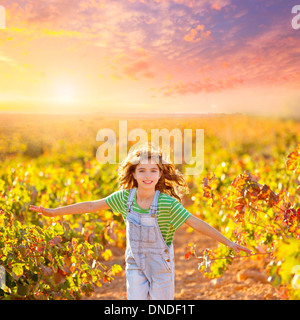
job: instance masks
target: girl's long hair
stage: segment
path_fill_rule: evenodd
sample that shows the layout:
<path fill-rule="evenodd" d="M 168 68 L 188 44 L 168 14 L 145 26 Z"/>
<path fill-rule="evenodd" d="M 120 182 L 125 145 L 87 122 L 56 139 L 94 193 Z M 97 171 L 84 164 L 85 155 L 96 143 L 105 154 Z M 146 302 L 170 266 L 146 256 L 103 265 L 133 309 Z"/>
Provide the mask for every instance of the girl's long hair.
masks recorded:
<path fill-rule="evenodd" d="M 129 152 L 128 156 L 123 160 L 119 166 L 118 171 L 118 181 L 120 189 L 129 189 L 138 187 L 137 182 L 133 176 L 133 172 L 135 172 L 136 167 L 141 161 L 148 162 L 149 159 L 158 165 L 159 169 L 162 174 L 160 178 L 155 187 L 155 190 L 159 190 L 161 192 L 169 195 L 175 198 L 181 202 L 181 199 L 184 193 L 188 193 L 189 189 L 187 184 L 182 173 L 178 170 L 175 167 L 172 163 L 163 158 L 162 152 L 159 148 L 155 147 L 150 143 L 146 143 L 138 146 L 133 151 Z"/>

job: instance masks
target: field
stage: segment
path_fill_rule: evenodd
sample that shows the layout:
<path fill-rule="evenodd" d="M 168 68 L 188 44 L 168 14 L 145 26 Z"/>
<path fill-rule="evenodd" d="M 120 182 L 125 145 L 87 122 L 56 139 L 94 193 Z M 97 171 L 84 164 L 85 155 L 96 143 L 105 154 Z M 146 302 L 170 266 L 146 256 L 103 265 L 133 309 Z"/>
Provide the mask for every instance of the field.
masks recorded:
<path fill-rule="evenodd" d="M 182 227 L 175 233 L 176 289 L 175 299 L 300 299 L 300 147 L 300 122 L 290 119 L 263 118 L 239 114 L 233 115 L 189 116 L 174 117 L 166 116 L 144 117 L 101 115 L 50 115 L 0 114 L 0 299 L 126 299 L 124 268 L 125 226 L 121 216 L 108 211 L 57 218 L 42 217 L 29 210 L 30 204 L 51 208 L 102 198 L 118 190 L 117 175 L 118 164 L 102 164 L 97 161 L 96 154 L 101 142 L 96 139 L 98 131 L 105 128 L 113 130 L 118 139 L 120 120 L 127 121 L 127 132 L 137 128 L 143 129 L 150 135 L 151 129 L 192 129 L 193 136 L 197 129 L 204 129 L 204 168 L 200 175 L 186 175 L 190 191 L 183 199 L 184 206 L 192 213 L 218 229 L 228 238 L 253 250 L 253 256 L 239 255 L 186 227 Z M 185 163 L 175 166 L 183 172 L 186 167 Z M 135 142 L 127 142 L 129 148 Z"/>

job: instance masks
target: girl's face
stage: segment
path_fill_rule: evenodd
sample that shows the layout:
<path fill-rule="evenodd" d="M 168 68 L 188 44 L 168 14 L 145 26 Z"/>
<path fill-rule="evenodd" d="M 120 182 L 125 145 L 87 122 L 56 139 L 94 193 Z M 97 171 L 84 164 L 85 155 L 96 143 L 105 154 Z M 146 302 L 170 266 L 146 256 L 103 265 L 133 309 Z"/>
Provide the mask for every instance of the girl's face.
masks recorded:
<path fill-rule="evenodd" d="M 145 164 L 143 164 L 139 163 L 136 167 L 135 172 L 133 172 L 133 176 L 137 181 L 138 187 L 140 187 L 150 189 L 154 188 L 158 181 L 161 176 L 161 174 L 159 168 L 157 164 L 152 164 L 149 162 Z"/>

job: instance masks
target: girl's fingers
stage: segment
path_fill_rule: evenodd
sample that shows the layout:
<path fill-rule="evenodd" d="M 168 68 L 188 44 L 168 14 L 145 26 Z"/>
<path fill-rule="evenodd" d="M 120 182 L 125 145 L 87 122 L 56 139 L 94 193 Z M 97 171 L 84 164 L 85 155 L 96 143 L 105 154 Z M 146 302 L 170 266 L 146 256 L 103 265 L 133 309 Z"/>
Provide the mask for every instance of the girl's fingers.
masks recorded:
<path fill-rule="evenodd" d="M 251 250 L 246 247 L 242 247 L 241 245 L 241 250 L 249 252 L 251 252 Z"/>
<path fill-rule="evenodd" d="M 246 252 L 246 253 L 251 254 L 252 251 L 249 249 L 245 247 L 240 246 L 239 249 Z"/>
<path fill-rule="evenodd" d="M 53 215 L 53 210 L 51 209 L 47 209 L 41 206 L 36 206 L 30 205 L 29 209 L 34 211 L 38 213 L 38 215 L 43 215 L 49 217 L 54 217 L 55 215 L 54 213 Z"/>
<path fill-rule="evenodd" d="M 38 211 L 39 209 L 39 207 L 31 205 L 30 205 L 29 209 L 34 211 Z"/>
<path fill-rule="evenodd" d="M 232 249 L 236 251 L 236 253 L 240 253 L 238 252 L 243 251 L 249 254 L 251 254 L 252 251 L 249 249 L 245 247 L 241 246 L 237 244 L 234 244 L 232 248 Z"/>
<path fill-rule="evenodd" d="M 42 206 L 38 206 L 30 205 L 29 209 L 33 211 L 35 211 L 39 213 L 42 213 L 43 211 L 43 207 Z"/>

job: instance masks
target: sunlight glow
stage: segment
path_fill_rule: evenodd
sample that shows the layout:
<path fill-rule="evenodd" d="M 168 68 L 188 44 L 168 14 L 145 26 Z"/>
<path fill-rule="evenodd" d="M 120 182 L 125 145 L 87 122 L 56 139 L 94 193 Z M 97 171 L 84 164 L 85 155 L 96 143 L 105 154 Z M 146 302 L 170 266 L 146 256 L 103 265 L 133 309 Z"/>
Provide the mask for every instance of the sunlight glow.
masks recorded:
<path fill-rule="evenodd" d="M 65 104 L 74 103 L 76 100 L 76 90 L 74 86 L 70 83 L 64 82 L 59 82 L 61 83 L 57 83 L 54 87 L 54 95 L 53 97 L 55 101 Z"/>

